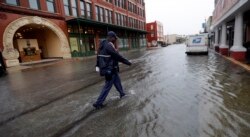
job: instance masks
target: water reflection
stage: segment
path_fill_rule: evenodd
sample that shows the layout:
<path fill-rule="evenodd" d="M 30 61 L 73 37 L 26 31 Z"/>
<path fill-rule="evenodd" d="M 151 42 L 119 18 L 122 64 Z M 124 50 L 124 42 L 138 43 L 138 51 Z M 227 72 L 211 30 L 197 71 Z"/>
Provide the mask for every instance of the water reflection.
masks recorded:
<path fill-rule="evenodd" d="M 191 66 L 188 67 L 192 73 L 199 72 L 198 79 L 202 86 L 202 89 L 199 95 L 200 101 L 200 111 L 199 109 L 200 117 L 201 128 L 200 135 L 203 136 L 244 136 L 249 136 L 250 126 L 249 122 L 250 114 L 249 112 L 250 108 L 244 107 L 250 105 L 248 99 L 250 85 L 249 72 L 248 72 L 224 59 L 213 54 L 210 54 L 208 59 L 207 66 L 204 72 L 204 67 L 197 67 L 195 68 Z M 189 58 L 188 62 L 194 63 L 193 58 Z M 196 60 L 197 66 L 201 65 Z M 198 70 L 192 71 L 192 69 L 200 69 Z M 244 116 L 239 113 L 244 113 Z M 242 94 L 245 96 L 238 96 Z"/>

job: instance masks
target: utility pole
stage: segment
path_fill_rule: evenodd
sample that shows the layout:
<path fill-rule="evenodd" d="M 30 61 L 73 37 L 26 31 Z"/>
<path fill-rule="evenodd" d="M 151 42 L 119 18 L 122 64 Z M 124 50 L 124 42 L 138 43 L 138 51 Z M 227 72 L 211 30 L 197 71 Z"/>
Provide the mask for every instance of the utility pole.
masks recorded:
<path fill-rule="evenodd" d="M 204 29 L 204 33 L 207 33 L 207 24 L 206 19 L 205 17 Z"/>

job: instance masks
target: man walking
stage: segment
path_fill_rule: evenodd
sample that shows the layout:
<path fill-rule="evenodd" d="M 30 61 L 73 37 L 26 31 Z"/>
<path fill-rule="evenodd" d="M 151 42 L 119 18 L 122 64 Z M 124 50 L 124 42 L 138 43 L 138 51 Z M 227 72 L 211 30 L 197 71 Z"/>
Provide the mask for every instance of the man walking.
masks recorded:
<path fill-rule="evenodd" d="M 102 107 L 103 107 L 103 103 L 105 100 L 113 84 L 115 85 L 115 87 L 119 93 L 121 98 L 126 95 L 125 94 L 123 88 L 121 84 L 120 78 L 118 74 L 119 70 L 119 64 L 117 63 L 121 62 L 125 64 L 130 66 L 131 64 L 131 62 L 130 62 L 118 53 L 117 49 L 115 47 L 115 43 L 118 38 L 115 32 L 111 31 L 109 31 L 108 34 L 107 39 L 101 42 L 98 53 L 97 58 L 97 65 L 95 66 L 99 67 L 100 74 L 101 76 L 105 76 L 105 84 L 101 91 L 101 92 L 97 100 L 93 105 L 94 107 L 98 109 Z"/>

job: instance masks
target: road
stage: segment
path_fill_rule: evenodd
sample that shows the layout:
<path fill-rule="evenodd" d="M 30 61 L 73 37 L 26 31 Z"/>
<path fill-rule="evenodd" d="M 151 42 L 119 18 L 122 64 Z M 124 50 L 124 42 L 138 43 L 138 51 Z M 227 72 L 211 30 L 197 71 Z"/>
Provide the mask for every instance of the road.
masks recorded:
<path fill-rule="evenodd" d="M 0 79 L 0 135 L 4 137 L 60 137 L 131 137 L 212 137 L 216 136 L 235 137 L 248 137 L 250 134 L 250 73 L 213 52 L 206 56 L 187 56 L 185 53 L 185 45 L 180 44 L 152 50 L 142 50 L 122 53 L 133 62 L 132 66 L 121 65 L 121 69 L 120 76 L 127 95 L 124 99 L 119 99 L 119 95 L 115 88 L 112 89 L 105 102 L 108 106 L 99 110 L 95 110 L 92 106 L 98 96 L 101 89 L 104 83 L 103 78 L 99 77 L 98 73 L 94 72 L 95 58 L 82 61 L 67 61 L 50 66 L 36 68 L 14 73 Z"/>

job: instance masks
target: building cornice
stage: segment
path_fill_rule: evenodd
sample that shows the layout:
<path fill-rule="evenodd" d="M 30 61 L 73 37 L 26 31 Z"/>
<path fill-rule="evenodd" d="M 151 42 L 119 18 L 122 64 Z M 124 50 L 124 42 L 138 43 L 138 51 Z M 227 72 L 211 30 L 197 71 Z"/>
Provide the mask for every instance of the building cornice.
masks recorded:
<path fill-rule="evenodd" d="M 133 28 L 122 26 L 120 26 L 112 24 L 105 23 L 91 20 L 80 18 L 76 18 L 72 19 L 65 21 L 69 24 L 75 23 L 76 24 L 81 23 L 79 24 L 84 23 L 89 24 L 93 24 L 97 26 L 104 26 L 112 28 L 118 28 L 127 30 L 140 32 L 143 33 L 147 33 L 147 31 L 145 30 Z"/>
<path fill-rule="evenodd" d="M 225 20 L 229 20 L 229 19 L 233 18 L 237 11 L 238 12 L 244 10 L 244 7 L 242 10 L 242 6 L 243 8 L 245 4 L 246 5 L 250 3 L 250 1 L 248 0 L 240 0 L 228 10 L 221 16 L 214 20 L 213 18 L 213 21 L 212 28 L 214 28 L 222 24 Z"/>

